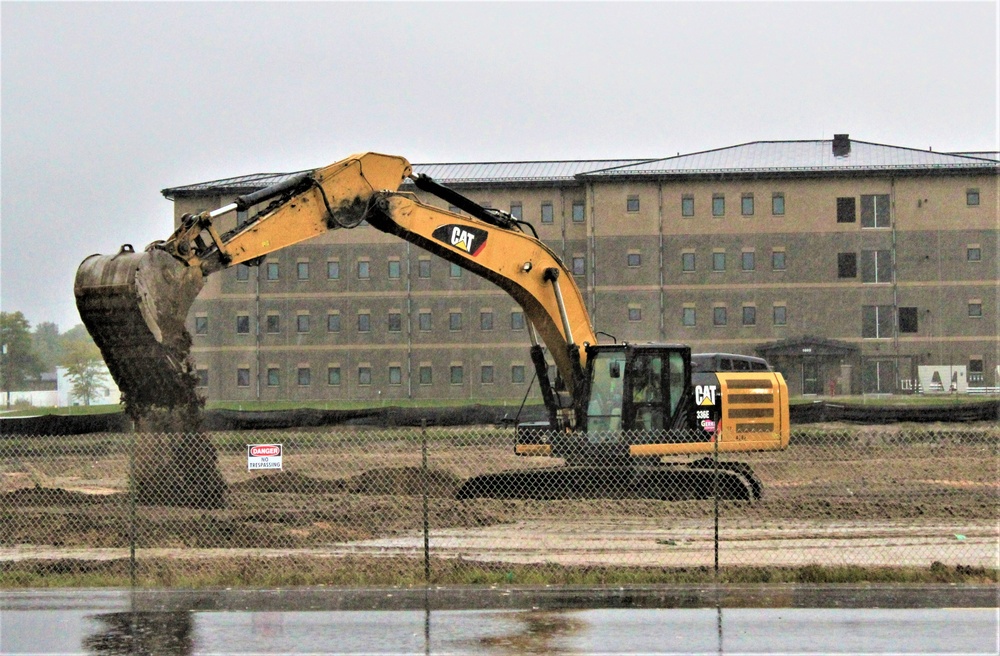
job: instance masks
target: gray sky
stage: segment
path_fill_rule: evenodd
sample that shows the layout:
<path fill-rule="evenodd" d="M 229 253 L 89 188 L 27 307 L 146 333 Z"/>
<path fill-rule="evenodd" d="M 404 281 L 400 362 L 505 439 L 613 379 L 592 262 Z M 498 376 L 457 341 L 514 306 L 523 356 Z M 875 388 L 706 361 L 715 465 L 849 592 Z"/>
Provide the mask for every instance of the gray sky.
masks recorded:
<path fill-rule="evenodd" d="M 969 3 L 757 3 L 690 2 L 686 3 L 227 3 L 1 3 L 2 213 L 0 217 L 0 309 L 24 312 L 31 322 L 56 321 L 64 331 L 80 322 L 71 293 L 76 267 L 90 253 L 113 253 L 126 241 L 140 248 L 172 231 L 172 209 L 161 188 L 257 172 L 276 172 L 318 167 L 357 151 L 372 150 L 405 156 L 414 162 L 660 157 L 760 140 L 829 138 L 838 131 L 866 141 L 946 151 L 998 149 L 998 3 Z"/>

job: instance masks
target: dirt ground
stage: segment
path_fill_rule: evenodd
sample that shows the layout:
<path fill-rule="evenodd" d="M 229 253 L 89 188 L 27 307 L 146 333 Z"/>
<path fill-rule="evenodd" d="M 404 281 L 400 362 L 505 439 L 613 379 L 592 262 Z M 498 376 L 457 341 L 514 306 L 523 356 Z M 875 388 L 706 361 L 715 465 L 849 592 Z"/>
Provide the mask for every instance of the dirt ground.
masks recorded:
<path fill-rule="evenodd" d="M 421 447 L 412 434 L 348 432 L 331 439 L 328 433 L 270 434 L 268 441 L 282 441 L 285 452 L 282 472 L 247 472 L 245 448 L 229 436 L 220 439 L 219 466 L 227 485 L 225 509 L 205 510 L 134 505 L 127 489 L 129 462 L 127 451 L 104 437 L 33 445 L 20 441 L 19 450 L 0 459 L 0 560 L 5 560 L 127 549 L 131 541 L 150 554 L 211 555 L 212 550 L 245 550 L 249 553 L 322 553 L 330 556 L 415 554 L 421 552 L 425 510 Z M 763 484 L 763 498 L 755 503 L 724 501 L 719 504 L 721 551 L 732 564 L 767 565 L 816 562 L 881 565 L 950 562 L 996 567 L 997 523 L 1000 495 L 1000 461 L 995 427 L 960 430 L 828 429 L 798 440 L 786 452 L 749 454 L 745 458 Z M 713 550 L 715 504 L 711 499 L 673 502 L 639 498 L 536 500 L 455 499 L 457 487 L 470 476 L 516 468 L 552 466 L 560 461 L 515 457 L 507 441 L 467 430 L 436 434 L 428 444 L 426 520 L 436 557 L 489 561 L 651 565 L 703 565 Z"/>

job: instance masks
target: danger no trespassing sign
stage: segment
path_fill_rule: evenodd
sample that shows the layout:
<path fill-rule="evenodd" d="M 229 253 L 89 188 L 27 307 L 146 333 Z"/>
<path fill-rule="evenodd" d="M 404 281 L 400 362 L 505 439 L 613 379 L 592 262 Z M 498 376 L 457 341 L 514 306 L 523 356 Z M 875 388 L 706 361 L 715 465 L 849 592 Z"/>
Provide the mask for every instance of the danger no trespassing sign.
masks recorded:
<path fill-rule="evenodd" d="M 282 444 L 256 444 L 247 446 L 248 470 L 273 469 L 282 469 Z"/>

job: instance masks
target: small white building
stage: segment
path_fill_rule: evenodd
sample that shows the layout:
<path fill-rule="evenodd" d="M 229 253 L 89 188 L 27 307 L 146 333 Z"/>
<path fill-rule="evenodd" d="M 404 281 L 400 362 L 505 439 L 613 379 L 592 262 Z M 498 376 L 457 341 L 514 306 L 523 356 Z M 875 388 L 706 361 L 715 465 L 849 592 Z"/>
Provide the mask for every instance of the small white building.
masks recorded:
<path fill-rule="evenodd" d="M 120 403 L 121 397 L 120 391 L 110 374 L 105 364 L 101 362 L 101 369 L 105 375 L 103 384 L 91 400 L 90 405 L 115 405 Z M 73 385 L 67 373 L 66 368 L 60 367 L 56 369 L 57 377 L 56 403 L 58 407 L 67 407 L 75 405 L 84 405 L 84 400 L 75 397 L 72 391 Z"/>

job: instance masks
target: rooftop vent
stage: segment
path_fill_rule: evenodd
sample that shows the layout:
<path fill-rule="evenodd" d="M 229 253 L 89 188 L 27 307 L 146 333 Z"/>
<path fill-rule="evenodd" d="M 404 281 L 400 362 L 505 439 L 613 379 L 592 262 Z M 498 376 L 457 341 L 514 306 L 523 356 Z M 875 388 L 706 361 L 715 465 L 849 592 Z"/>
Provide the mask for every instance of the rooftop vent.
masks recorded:
<path fill-rule="evenodd" d="M 849 156 L 851 148 L 851 143 L 849 138 L 849 134 L 835 134 L 832 143 L 833 155 L 836 157 L 845 157 Z"/>

